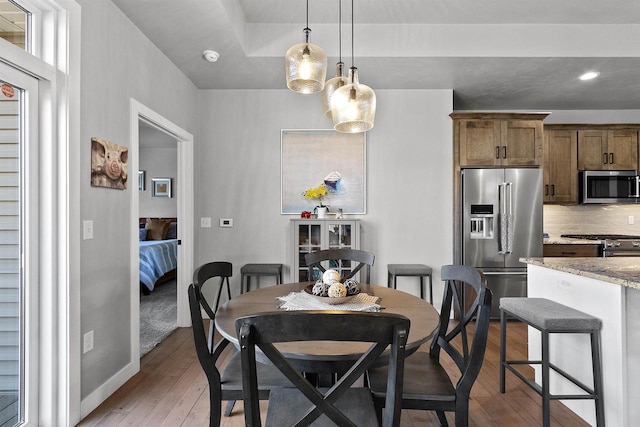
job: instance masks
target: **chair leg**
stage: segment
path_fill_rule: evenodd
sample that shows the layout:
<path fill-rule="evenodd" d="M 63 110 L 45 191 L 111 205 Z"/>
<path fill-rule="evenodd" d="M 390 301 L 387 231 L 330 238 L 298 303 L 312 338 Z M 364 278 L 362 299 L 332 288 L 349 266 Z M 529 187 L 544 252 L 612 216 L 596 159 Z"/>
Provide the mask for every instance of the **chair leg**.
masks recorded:
<path fill-rule="evenodd" d="M 597 427 L 605 427 L 604 412 L 603 386 L 601 365 L 600 348 L 600 340 L 599 331 L 591 331 L 591 343 L 594 386 L 594 393 L 596 396 L 595 402 L 596 418 L 596 423 Z"/>
<path fill-rule="evenodd" d="M 429 296 L 430 300 L 429 300 L 432 305 L 433 303 L 433 293 L 432 280 L 432 276 L 430 273 L 429 278 Z"/>
<path fill-rule="evenodd" d="M 225 417 L 229 417 L 233 409 L 235 404 L 235 400 L 232 400 L 228 401 L 224 414 Z"/>
<path fill-rule="evenodd" d="M 210 383 L 209 387 L 210 395 L 210 418 L 209 427 L 220 427 L 221 411 L 221 402 L 219 396 L 220 390 L 217 390 L 217 394 Z"/>
<path fill-rule="evenodd" d="M 550 399 L 549 378 L 550 374 L 549 351 L 549 331 L 542 331 L 542 401 L 543 423 L 543 427 L 550 427 Z"/>
<path fill-rule="evenodd" d="M 504 310 L 500 310 L 500 393 L 505 393 L 505 371 L 506 349 L 506 329 L 507 325 L 506 318 L 506 313 Z"/>
<path fill-rule="evenodd" d="M 392 276 L 392 274 L 390 273 L 388 273 L 388 278 L 387 287 L 390 288 L 391 288 Z"/>
<path fill-rule="evenodd" d="M 468 417 L 469 407 L 469 402 L 468 398 L 460 398 L 460 397 L 456 400 L 455 423 L 455 427 L 468 427 L 469 415 Z"/>
<path fill-rule="evenodd" d="M 424 296 L 425 291 L 424 286 L 424 276 L 420 276 L 420 296 L 423 301 L 425 297 Z"/>
<path fill-rule="evenodd" d="M 438 418 L 442 427 L 447 427 L 448 425 L 444 411 L 436 411 Z"/>

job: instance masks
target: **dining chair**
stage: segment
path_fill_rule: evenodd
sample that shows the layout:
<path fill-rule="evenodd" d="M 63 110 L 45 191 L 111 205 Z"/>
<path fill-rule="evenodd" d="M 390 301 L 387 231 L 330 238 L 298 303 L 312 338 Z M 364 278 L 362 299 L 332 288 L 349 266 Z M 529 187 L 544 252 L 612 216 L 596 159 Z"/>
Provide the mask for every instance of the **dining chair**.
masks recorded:
<path fill-rule="evenodd" d="M 326 270 L 320 262 L 327 261 L 335 261 L 338 271 L 350 271 L 347 275 L 341 279 L 345 280 L 354 277 L 360 270 L 364 268 L 364 278 L 360 277 L 360 283 L 370 284 L 370 270 L 374 263 L 375 259 L 374 254 L 361 250 L 346 248 L 339 249 L 332 249 L 322 250 L 305 254 L 305 262 L 309 268 L 308 275 L 311 281 L 314 276 L 313 273 L 314 268 L 319 269 L 323 274 Z M 359 263 L 353 269 L 350 265 L 345 268 L 344 261 L 355 262 Z"/>
<path fill-rule="evenodd" d="M 232 275 L 232 266 L 231 262 L 217 261 L 206 263 L 196 268 L 193 274 L 193 283 L 200 295 L 205 295 L 202 291 L 204 285 L 208 280 L 217 277 L 221 277 L 217 289 L 215 308 L 213 310 L 205 298 L 201 298 L 201 305 L 211 320 L 209 327 L 208 340 L 209 350 L 211 351 L 213 347 L 213 334 L 215 329 L 213 320 L 218 309 L 221 295 L 225 282 L 229 301 L 231 298 L 229 279 Z"/>
<path fill-rule="evenodd" d="M 406 358 L 404 370 L 404 387 L 401 404 L 403 409 L 435 410 L 442 426 L 448 426 L 444 411 L 455 412 L 455 425 L 459 427 L 468 426 L 469 399 L 471 389 L 481 369 L 487 341 L 492 296 L 491 292 L 486 286 L 486 277 L 473 267 L 457 265 L 448 265 L 441 268 L 441 277 L 446 282 L 439 327 L 431 343 L 429 352 L 418 351 Z M 385 378 L 387 368 L 377 368 L 368 370 L 368 380 L 379 415 L 384 407 L 387 393 Z M 460 373 L 459 380 L 454 383 L 441 362 L 441 350 L 445 351 L 454 362 Z M 464 302 L 459 299 L 459 287 L 471 287 L 475 292 L 476 298 L 465 311 Z M 456 316 L 454 321 L 450 315 L 452 308 Z"/>
<path fill-rule="evenodd" d="M 216 364 L 223 351 L 228 346 L 229 341 L 223 337 L 211 351 L 206 337 L 201 308 L 206 310 L 207 303 L 198 289 L 192 283 L 188 289 L 188 295 L 193 333 L 197 356 L 208 379 L 210 400 L 210 427 L 220 426 L 222 400 L 229 402 L 224 416 L 229 416 L 235 401 L 243 398 L 242 383 L 242 370 L 239 351 L 234 351 L 221 373 Z M 291 385 L 287 379 L 276 369 L 272 366 L 258 363 L 258 399 L 268 399 L 270 389 L 274 387 L 286 387 Z M 215 313 L 209 322 L 215 322 Z"/>
<path fill-rule="evenodd" d="M 385 382 L 388 391 L 385 404 L 384 427 L 399 426 L 401 410 L 400 404 L 403 382 L 403 366 L 405 347 L 411 320 L 399 314 L 338 311 L 281 311 L 255 314 L 238 318 L 235 323 L 241 349 L 244 396 L 245 426 L 261 427 L 260 409 L 257 397 L 256 376 L 256 358 L 265 357 L 287 377 L 295 388 L 272 389 L 266 417 L 266 426 L 289 426 L 308 425 L 315 421 L 313 425 L 364 426 L 379 425 L 369 388 L 352 386 L 373 363 L 377 363 L 383 351 L 390 345 L 389 354 L 386 358 L 389 375 Z M 352 359 L 350 368 L 343 372 L 331 388 L 316 388 L 301 374 L 274 344 L 294 341 L 341 341 L 364 342 L 370 345 L 358 359 Z"/>

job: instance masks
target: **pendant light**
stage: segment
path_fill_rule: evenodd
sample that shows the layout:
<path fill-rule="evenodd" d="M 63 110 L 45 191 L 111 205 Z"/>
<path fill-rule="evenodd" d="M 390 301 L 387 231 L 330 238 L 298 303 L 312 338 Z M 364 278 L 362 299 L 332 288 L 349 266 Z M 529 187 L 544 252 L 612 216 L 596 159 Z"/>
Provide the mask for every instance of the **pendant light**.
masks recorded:
<path fill-rule="evenodd" d="M 323 89 L 326 77 L 327 61 L 327 57 L 325 53 L 319 46 L 309 43 L 309 35 L 311 31 L 308 24 L 309 2 L 307 1 L 307 26 L 303 29 L 304 35 L 304 42 L 293 46 L 288 50 L 285 56 L 285 63 L 287 87 L 295 92 L 306 94 L 319 92 Z"/>
<path fill-rule="evenodd" d="M 354 8 L 352 0 L 352 66 L 349 73 L 349 84 L 337 89 L 334 93 L 331 100 L 333 121 L 335 130 L 344 133 L 357 133 L 366 131 L 373 128 L 374 124 L 376 107 L 376 97 L 374 92 L 370 87 L 359 83 L 358 75 L 358 71 L 354 64 Z"/>
<path fill-rule="evenodd" d="M 322 94 L 323 111 L 327 118 L 332 118 L 332 110 L 331 103 L 332 97 L 335 91 L 349 82 L 347 77 L 343 74 L 344 64 L 342 61 L 342 28 L 341 24 L 342 20 L 342 11 L 341 0 L 339 0 L 339 61 L 336 65 L 336 76 L 326 82 Z"/>

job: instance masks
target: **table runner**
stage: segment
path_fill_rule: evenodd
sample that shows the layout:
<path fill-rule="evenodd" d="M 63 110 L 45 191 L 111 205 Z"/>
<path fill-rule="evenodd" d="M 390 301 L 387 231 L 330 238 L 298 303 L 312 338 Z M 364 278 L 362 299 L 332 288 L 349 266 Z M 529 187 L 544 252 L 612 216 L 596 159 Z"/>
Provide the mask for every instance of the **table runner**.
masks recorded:
<path fill-rule="evenodd" d="M 337 310 L 379 312 L 381 308 L 379 304 L 381 298 L 363 293 L 359 293 L 346 303 L 333 305 L 320 301 L 304 291 L 292 292 L 284 296 L 277 297 L 282 303 L 279 307 L 287 311 L 298 310 Z"/>

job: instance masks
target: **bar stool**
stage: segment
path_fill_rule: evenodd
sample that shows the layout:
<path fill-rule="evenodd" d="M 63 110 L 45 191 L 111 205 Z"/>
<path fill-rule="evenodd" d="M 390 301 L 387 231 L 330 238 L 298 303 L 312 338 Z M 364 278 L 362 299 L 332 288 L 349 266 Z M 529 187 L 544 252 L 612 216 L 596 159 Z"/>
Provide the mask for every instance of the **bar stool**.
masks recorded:
<path fill-rule="evenodd" d="M 241 293 L 243 293 L 243 288 L 246 276 L 246 291 L 249 292 L 250 288 L 250 278 L 253 276 L 259 277 L 260 276 L 275 276 L 277 285 L 282 283 L 282 264 L 245 264 L 241 269 Z"/>
<path fill-rule="evenodd" d="M 388 264 L 388 287 L 390 288 L 393 283 L 393 288 L 397 290 L 397 283 L 396 278 L 399 276 L 403 276 L 420 277 L 420 295 L 422 299 L 425 299 L 425 288 L 424 277 L 429 276 L 429 302 L 433 305 L 432 276 L 432 268 L 423 264 Z"/>
<path fill-rule="evenodd" d="M 594 399 L 597 426 L 604 426 L 604 412 L 603 383 L 601 366 L 600 337 L 601 320 L 590 315 L 550 300 L 541 298 L 502 297 L 500 301 L 501 331 L 500 340 L 500 392 L 505 394 L 505 369 L 509 370 L 542 396 L 543 426 L 550 427 L 550 400 L 571 399 Z M 549 333 L 590 333 L 593 377 L 594 387 L 591 389 L 563 370 L 549 361 Z M 506 360 L 506 340 L 507 316 L 513 317 L 539 330 L 542 335 L 542 355 L 541 360 Z M 583 390 L 586 394 L 559 395 L 550 393 L 549 384 L 550 368 Z M 511 365 L 542 365 L 542 385 L 526 378 Z"/>

